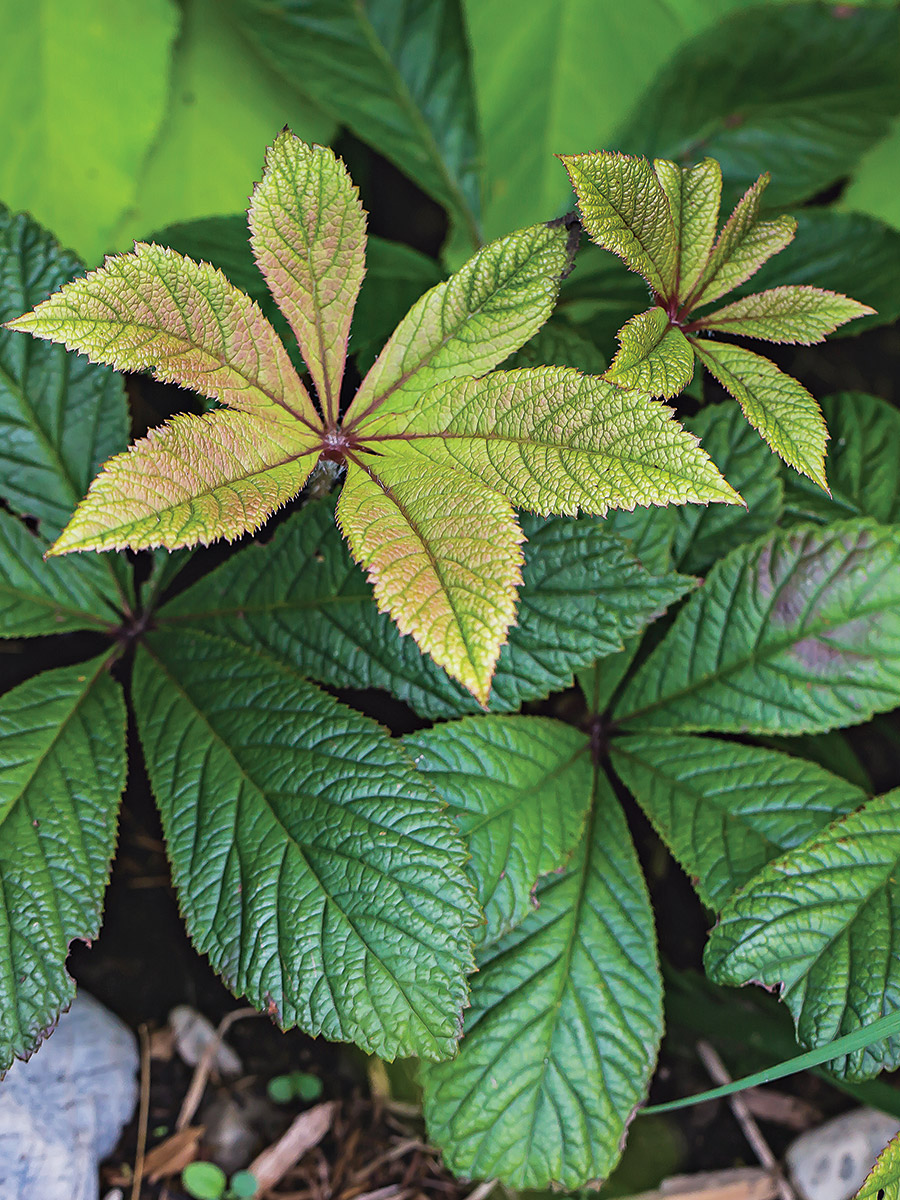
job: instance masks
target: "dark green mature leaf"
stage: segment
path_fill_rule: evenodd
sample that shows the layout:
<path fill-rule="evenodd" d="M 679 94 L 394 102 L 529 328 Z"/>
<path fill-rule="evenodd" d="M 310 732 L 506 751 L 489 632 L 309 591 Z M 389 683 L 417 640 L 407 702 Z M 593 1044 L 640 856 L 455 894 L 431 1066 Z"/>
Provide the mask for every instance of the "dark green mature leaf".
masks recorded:
<path fill-rule="evenodd" d="M 404 747 L 435 788 L 469 845 L 471 860 L 467 869 L 474 880 L 486 919 L 483 942 L 489 945 L 518 925 L 536 907 L 535 891 L 539 878 L 563 866 L 579 840 L 590 798 L 593 772 L 585 736 L 575 728 L 554 720 L 530 716 L 478 716 L 444 724 L 403 738 Z"/>
<path fill-rule="evenodd" d="M 445 205 L 473 242 L 478 243 L 479 194 L 477 129 L 464 28 L 457 0 L 372 0 L 364 6 L 352 0 L 231 0 L 231 12 L 250 44 L 287 81 L 395 163 L 437 201 Z"/>
<path fill-rule="evenodd" d="M 430 1138 L 440 1146 L 450 1170 L 476 1179 L 496 1176 L 514 1188 L 547 1188 L 552 1182 L 570 1190 L 607 1176 L 619 1157 L 625 1129 L 648 1084 L 662 1031 L 661 988 L 650 905 L 624 817 L 607 778 L 596 768 L 586 833 L 567 870 L 538 889 L 539 907 L 521 925 L 480 957 L 458 1057 L 424 1070 L 425 1110 Z"/>
<path fill-rule="evenodd" d="M 865 792 L 814 764 L 771 750 L 696 736 L 656 734 L 615 739 L 612 745 L 612 764 L 689 876 L 704 903 L 715 909 L 782 851 L 795 848 L 838 816 L 846 814 L 864 802 Z"/>
<path fill-rule="evenodd" d="M 0 1072 L 7 1070 L 14 1057 L 27 1055 L 52 1026 L 61 1010 L 71 1002 L 76 988 L 65 967 L 71 941 L 96 937 L 99 930 L 101 907 L 115 841 L 117 810 L 126 775 L 125 738 L 126 713 L 121 688 L 106 673 L 102 659 L 42 673 L 7 693 L 0 701 Z"/>
<path fill-rule="evenodd" d="M 868 801 L 860 810 L 839 820 L 769 865 L 727 903 L 708 943 L 705 963 L 715 981 L 739 985 L 754 981 L 781 989 L 781 996 L 795 1019 L 799 1041 L 814 1048 L 853 1031 L 900 1007 L 900 883 L 900 789 Z M 860 1080 L 900 1065 L 900 1036 L 893 1036 L 831 1062 L 832 1069 L 842 1077 Z"/>
<path fill-rule="evenodd" d="M 700 438 L 705 449 L 724 476 L 744 498 L 747 508 L 716 506 L 681 506 L 675 510 L 676 531 L 673 551 L 675 560 L 682 571 L 699 574 L 706 571 L 715 560 L 736 546 L 769 531 L 780 519 L 783 503 L 783 488 L 778 459 L 771 454 L 755 432 L 742 417 L 740 410 L 732 402 L 705 407 L 696 417 L 685 422 L 685 426 Z"/>
<path fill-rule="evenodd" d="M 313 678 L 341 687 L 384 687 L 426 716 L 446 717 L 476 710 L 472 697 L 420 653 L 410 638 L 400 638 L 387 616 L 378 612 L 365 578 L 352 561 L 336 529 L 329 504 L 310 505 L 284 524 L 268 544 L 245 550 L 162 608 L 157 620 L 165 626 L 186 624 L 247 647 L 262 646 Z M 651 574 L 638 565 L 601 518 L 522 518 L 528 542 L 517 620 L 501 653 L 490 699 L 494 711 L 515 711 L 523 702 L 572 685 L 572 670 L 621 647 L 623 639 L 637 632 L 689 589 L 692 581 L 675 574 Z"/>
<path fill-rule="evenodd" d="M 104 597 L 109 589 L 110 578 L 104 564 L 94 556 L 44 561 L 43 556 L 48 544 L 29 532 L 24 523 L 0 509 L 0 637 L 24 637 L 87 629 L 111 630 L 116 622 L 116 611 Z"/>
<path fill-rule="evenodd" d="M 676 506 L 665 508 L 636 508 L 632 511 L 624 510 L 610 510 L 606 518 L 606 529 L 626 544 L 629 550 L 647 570 L 656 575 L 664 575 L 671 567 L 673 542 L 676 530 Z"/>
<path fill-rule="evenodd" d="M 39 344 L 26 335 L 0 329 L 0 495 L 15 511 L 38 517 L 47 536 L 58 534 L 104 459 L 126 447 L 128 435 L 128 417 L 121 377 L 55 345 Z M 13 215 L 0 205 L 0 323 L 22 315 L 82 270 L 75 256 L 61 250 L 52 237 L 24 215 Z"/>
<path fill-rule="evenodd" d="M 466 990 L 465 972 L 472 966 L 470 928 L 479 921 L 478 907 L 464 871 L 465 849 L 433 793 L 381 727 L 339 704 L 273 658 L 195 633 L 151 635 L 139 652 L 135 669 L 135 712 L 153 786 L 160 807 L 180 903 L 193 939 L 231 986 L 281 1022 L 333 1040 L 350 1040 L 386 1058 L 409 1053 L 438 1059 L 454 1052 Z"/>
<path fill-rule="evenodd" d="M 531 339 L 502 365 L 505 370 L 519 367 L 552 366 L 567 366 L 576 368 L 584 374 L 601 375 L 608 365 L 607 360 L 595 344 L 566 321 L 551 318 Z"/>
<path fill-rule="evenodd" d="M 616 334 L 629 318 L 646 307 L 651 295 L 646 282 L 629 270 L 620 259 L 586 240 L 577 254 L 571 274 L 562 282 L 557 312 L 575 325 L 578 332 L 595 344 L 600 352 L 611 358 L 615 351 Z"/>
<path fill-rule="evenodd" d="M 737 296 L 790 284 L 808 284 L 852 296 L 877 310 L 874 315 L 860 317 L 834 331 L 833 337 L 854 336 L 873 326 L 892 322 L 900 313 L 900 232 L 868 216 L 818 207 L 796 211 L 797 232 L 790 245 L 763 265 L 757 274 L 736 291 Z"/>
<path fill-rule="evenodd" d="M 763 18 L 757 8 L 735 14 L 686 45 L 657 77 L 611 144 L 629 153 L 673 159 L 686 166 L 708 155 L 721 162 L 728 202 L 747 188 L 764 169 L 772 172 L 772 183 L 765 202 L 775 208 L 803 201 L 850 172 L 861 155 L 887 131 L 891 117 L 900 110 L 900 77 L 896 69 L 900 17 L 893 8 L 797 4 L 768 7 Z"/>
<path fill-rule="evenodd" d="M 736 549 L 714 566 L 701 590 L 684 606 L 666 637 L 646 661 L 623 694 L 615 718 L 627 728 L 791 734 L 822 731 L 867 720 L 874 713 L 897 705 L 900 695 L 900 529 L 851 520 L 826 529 L 804 525 Z"/>
<path fill-rule="evenodd" d="M 867 516 L 885 524 L 900 523 L 900 413 L 893 405 L 864 393 L 848 392 L 825 397 L 821 403 L 831 436 L 828 463 L 831 497 L 792 472 L 783 471 L 786 507 L 791 516 L 827 522 L 850 516 Z"/>

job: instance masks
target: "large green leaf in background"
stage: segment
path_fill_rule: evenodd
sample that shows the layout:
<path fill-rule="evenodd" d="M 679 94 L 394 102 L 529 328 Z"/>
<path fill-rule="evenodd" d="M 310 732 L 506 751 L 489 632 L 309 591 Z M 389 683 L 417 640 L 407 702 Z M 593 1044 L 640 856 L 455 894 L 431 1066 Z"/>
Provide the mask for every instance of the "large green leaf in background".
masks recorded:
<path fill-rule="evenodd" d="M 539 887 L 537 911 L 480 957 L 458 1057 L 424 1069 L 425 1112 L 430 1138 L 442 1148 L 447 1166 L 462 1177 L 499 1177 L 515 1188 L 547 1188 L 552 1182 L 570 1190 L 607 1177 L 619 1157 L 627 1123 L 646 1091 L 662 1031 L 661 990 L 651 909 L 624 816 L 605 775 L 595 766 L 586 831 L 566 870 Z"/>
<path fill-rule="evenodd" d="M 876 144 L 866 155 L 855 172 L 849 186 L 841 198 L 841 206 L 853 212 L 867 213 L 889 224 L 895 229 L 900 230 L 900 119 L 895 119 L 887 136 Z"/>
<path fill-rule="evenodd" d="M 765 867 L 724 906 L 720 921 L 711 934 L 704 962 L 713 980 L 734 986 L 753 981 L 781 989 L 781 997 L 795 1018 L 799 1041 L 810 1047 L 822 1046 L 900 1008 L 900 793 L 900 788 L 874 799 Z M 841 1077 L 859 1080 L 900 1065 L 900 1036 L 870 1044 L 830 1064 Z"/>
<path fill-rule="evenodd" d="M 426 716 L 445 717 L 478 710 L 473 698 L 419 651 L 410 638 L 401 638 L 386 615 L 378 612 L 363 574 L 353 562 L 335 526 L 331 504 L 310 505 L 286 522 L 267 544 L 248 548 L 166 605 L 157 616 L 163 628 L 187 625 L 247 647 L 262 647 L 309 676 L 335 686 L 387 689 Z M 522 523 L 528 539 L 517 623 L 511 627 L 493 682 L 490 706 L 496 711 L 515 710 L 524 702 L 570 686 L 574 669 L 621 647 L 623 639 L 638 631 L 693 586 L 693 581 L 661 569 L 654 575 L 639 565 L 601 518 L 543 519 L 525 516 Z"/>
<path fill-rule="evenodd" d="M 579 730 L 555 720 L 531 716 L 478 716 L 439 725 L 404 738 L 404 747 L 444 800 L 468 845 L 471 858 L 469 869 L 487 919 L 482 941 L 488 945 L 515 927 L 534 909 L 537 880 L 564 865 L 579 840 L 590 798 L 592 770 L 586 739 Z"/>
<path fill-rule="evenodd" d="M 713 568 L 702 587 L 682 609 L 669 632 L 630 682 L 614 714 L 626 728 L 769 734 L 817 732 L 859 722 L 900 702 L 900 528 L 850 520 L 825 529 L 804 524 L 732 551 Z"/>
<path fill-rule="evenodd" d="M 772 181 L 764 199 L 768 208 L 778 208 L 805 200 L 850 172 L 864 152 L 888 131 L 891 118 L 900 111 L 900 73 L 896 70 L 900 37 L 900 15 L 892 8 L 819 4 L 796 4 L 739 12 L 685 46 L 653 83 L 614 138 L 611 147 L 635 154 L 673 159 L 686 166 L 707 155 L 721 162 L 725 184 L 724 204 L 742 192 L 764 171 L 771 171 Z"/>
<path fill-rule="evenodd" d="M 75 987 L 65 967 L 71 941 L 96 937 L 114 844 L 117 812 L 126 772 L 125 737 L 126 713 L 121 688 L 105 673 L 103 659 L 42 673 L 7 693 L 0 701 L 0 1073 L 8 1069 L 14 1057 L 28 1054 L 74 997 Z"/>
<path fill-rule="evenodd" d="M 470 80 L 465 32 L 457 0 L 370 0 L 364 5 L 356 0 L 230 0 L 229 9 L 248 44 L 256 49 L 267 66 L 392 161 L 448 210 L 473 243 L 479 242 L 480 190 L 476 116 Z"/>
<path fill-rule="evenodd" d="M 178 29 L 178 8 L 169 0 L 105 0 L 102 7 L 91 0 L 45 0 L 25 6 L 15 0 L 2 0 L 0 7 L 0 40 L 5 49 L 0 87 L 0 200 L 14 208 L 27 210 L 90 261 L 97 261 L 112 245 L 112 232 L 123 212 L 135 202 L 139 169 L 163 116 L 169 79 L 169 54 Z M 216 147 L 206 146 L 203 158 L 219 153 Z"/>
<path fill-rule="evenodd" d="M 152 785 L 160 808 L 180 904 L 194 943 L 233 988 L 280 1022 L 332 1040 L 350 1040 L 390 1060 L 397 1054 L 441 1058 L 454 1052 L 467 991 L 465 975 L 472 964 L 471 933 L 481 914 L 464 870 L 465 848 L 431 789 L 381 727 L 337 703 L 271 657 L 199 635 L 167 631 L 144 642 L 135 664 L 135 709 Z"/>

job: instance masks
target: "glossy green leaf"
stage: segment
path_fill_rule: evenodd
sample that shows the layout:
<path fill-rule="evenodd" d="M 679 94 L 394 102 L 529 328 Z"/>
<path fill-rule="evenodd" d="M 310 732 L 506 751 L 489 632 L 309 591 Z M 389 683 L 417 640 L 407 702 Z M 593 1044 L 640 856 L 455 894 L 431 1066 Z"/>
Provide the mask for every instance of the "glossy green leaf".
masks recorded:
<path fill-rule="evenodd" d="M 664 508 L 638 508 L 631 511 L 619 509 L 610 511 L 606 517 L 604 527 L 617 538 L 624 542 L 630 551 L 647 570 L 657 574 L 664 574 L 672 565 L 672 551 L 679 509 L 674 507 Z"/>
<path fill-rule="evenodd" d="M 656 293 L 667 297 L 675 287 L 678 256 L 678 243 L 668 199 L 650 163 L 643 159 L 600 151 L 594 153 L 561 157 L 575 189 L 584 228 L 595 243 L 619 256 L 631 270 L 644 277 Z"/>
<path fill-rule="evenodd" d="M 291 327 L 314 382 L 323 416 L 331 424 L 337 419 L 351 320 L 365 270 L 366 220 L 357 191 L 343 165 L 328 149 L 307 145 L 285 129 L 268 151 L 263 178 L 253 191 L 248 216 L 253 251 L 261 272 Z"/>
<path fill-rule="evenodd" d="M 0 197 L 12 207 L 26 210 L 92 263 L 111 247 L 112 232 L 120 216 L 136 199 L 141 164 L 156 136 L 165 111 L 170 51 L 178 33 L 179 10 L 168 0 L 151 0 L 137 5 L 128 0 L 106 0 L 101 13 L 86 1 L 50 0 L 24 7 L 12 0 L 0 3 L 0 37 L 8 50 L 0 88 L 1 109 L 10 116 L 0 128 Z"/>
<path fill-rule="evenodd" d="M 419 646 L 484 704 L 487 699 L 496 662 L 515 614 L 517 584 L 521 582 L 522 535 L 509 502 L 497 493 L 398 445 L 390 454 L 350 462 L 337 506 L 337 520 L 355 558 L 367 572 L 379 608 L 391 614 L 401 634 L 411 634 Z"/>
<path fill-rule="evenodd" d="M 402 744 L 443 800 L 467 844 L 471 857 L 468 867 L 487 920 L 482 941 L 489 945 L 518 925 L 536 908 L 535 890 L 540 878 L 564 866 L 579 840 L 590 799 L 593 771 L 584 734 L 561 722 L 539 717 L 473 717 L 406 736 Z"/>
<path fill-rule="evenodd" d="M 25 637 L 88 629 L 110 631 L 116 625 L 118 615 L 108 597 L 110 580 L 105 564 L 92 559 L 58 560 L 43 561 L 46 543 L 28 531 L 24 523 L 0 509 L 0 638 Z"/>
<path fill-rule="evenodd" d="M 775 208 L 801 202 L 849 174 L 862 154 L 886 132 L 891 117 L 900 110 L 900 80 L 895 65 L 900 19 L 893 8 L 864 5 L 787 4 L 735 13 L 685 45 L 658 75 L 610 144 L 630 153 L 672 159 L 687 166 L 703 153 L 721 162 L 728 199 L 744 191 L 763 170 L 770 170 L 774 180 L 766 203 Z"/>
<path fill-rule="evenodd" d="M 65 968 L 71 941 L 95 938 L 99 930 L 101 909 L 115 843 L 117 810 L 126 775 L 125 739 L 126 711 L 120 686 L 108 676 L 102 659 L 44 672 L 7 693 L 0 701 L 0 958 L 0 1072 L 8 1068 L 14 1057 L 28 1055 L 75 996 L 75 987 Z"/>
<path fill-rule="evenodd" d="M 714 246 L 717 228 L 722 185 L 721 167 L 714 159 L 706 158 L 694 167 L 685 168 L 665 159 L 655 159 L 653 166 L 668 199 L 679 249 L 676 269 L 675 296 L 682 302 L 690 296 L 700 279 Z"/>
<path fill-rule="evenodd" d="M 655 734 L 614 739 L 611 752 L 614 767 L 690 878 L 703 903 L 716 910 L 779 852 L 795 848 L 834 819 L 861 805 L 867 797 L 860 789 L 815 764 L 768 749 L 688 735 Z"/>
<path fill-rule="evenodd" d="M 729 506 L 683 506 L 675 510 L 674 558 L 680 569 L 688 573 L 701 574 L 726 552 L 771 530 L 780 521 L 783 505 L 783 487 L 778 461 L 760 440 L 734 404 L 726 403 L 706 406 L 697 416 L 686 421 L 684 426 L 699 437 L 705 449 L 721 472 L 744 498 L 746 509 Z M 816 493 L 824 496 L 820 488 L 815 487 Z"/>
<path fill-rule="evenodd" d="M 652 917 L 641 873 L 623 815 L 606 777 L 596 770 L 586 831 L 566 871 L 545 883 L 538 891 L 538 908 L 520 926 L 481 956 L 457 1058 L 425 1069 L 425 1115 L 430 1138 L 439 1146 L 450 1169 L 463 1177 L 497 1178 L 514 1188 L 579 1187 L 608 1175 L 620 1156 L 625 1129 L 648 1084 L 662 1030 L 661 993 Z"/>
<path fill-rule="evenodd" d="M 109 456 L 125 448 L 128 435 L 128 416 L 122 380 L 113 372 L 66 353 L 62 347 L 34 343 L 31 338 L 0 328 L 0 494 L 15 511 L 39 518 L 42 531 L 51 537 L 60 531 L 100 465 Z M 26 216 L 14 216 L 0 206 L 0 321 L 7 321 L 34 307 L 82 269 L 77 259 L 60 249 L 55 240 Z"/>
<path fill-rule="evenodd" d="M 395 163 L 437 201 L 445 205 L 475 245 L 478 241 L 479 196 L 477 127 L 463 23 L 457 0 L 373 0 L 364 6 L 349 0 L 231 0 L 230 9 L 241 32 L 267 65 L 334 118 Z"/>
<path fill-rule="evenodd" d="M 247 548 L 166 605 L 156 617 L 162 629 L 186 625 L 249 647 L 262 647 L 280 660 L 293 663 L 303 673 L 334 686 L 387 689 L 427 716 L 446 717 L 477 709 L 474 698 L 423 655 L 409 638 L 401 638 L 387 616 L 378 612 L 370 589 L 337 532 L 329 504 L 316 504 L 289 518 L 266 544 Z M 514 711 L 525 701 L 571 686 L 573 670 L 615 650 L 691 587 L 689 579 L 665 572 L 664 563 L 655 576 L 639 566 L 610 531 L 611 519 L 524 518 L 522 522 L 527 538 L 517 620 L 499 657 L 489 704 L 494 711 Z M 656 513 L 667 524 L 668 510 Z"/>
<path fill-rule="evenodd" d="M 353 1042 L 388 1059 L 400 1054 L 441 1058 L 454 1052 L 471 960 L 470 928 L 480 919 L 464 869 L 465 849 L 432 791 L 380 726 L 335 702 L 273 658 L 199 635 L 167 633 L 148 638 L 136 660 L 134 696 L 138 726 L 163 823 L 181 908 L 195 944 L 232 987 L 287 1027 L 296 1024 L 312 1035 Z"/>
<path fill-rule="evenodd" d="M 363 381 L 344 419 L 348 428 L 358 424 L 367 436 L 380 431 L 383 420 L 392 425 L 395 414 L 415 411 L 424 395 L 437 384 L 462 376 L 485 374 L 528 341 L 550 316 L 569 259 L 566 228 L 541 225 L 513 233 L 485 246 L 448 280 L 435 286 L 417 301 L 400 323 Z"/>
<path fill-rule="evenodd" d="M 771 361 L 740 346 L 713 342 L 708 339 L 691 339 L 697 356 L 715 378 L 739 403 L 748 421 L 785 462 L 827 490 L 825 467 L 825 450 L 828 433 L 822 413 L 816 400 L 797 380 L 783 372 Z"/>
<path fill-rule="evenodd" d="M 668 315 L 663 308 L 656 306 L 631 318 L 618 333 L 619 348 L 604 378 L 621 387 L 638 389 L 656 397 L 670 398 L 681 392 L 692 381 L 694 366 L 693 348 L 680 329 L 670 323 Z"/>
<path fill-rule="evenodd" d="M 879 398 L 862 393 L 846 392 L 823 398 L 822 408 L 831 436 L 828 460 L 830 496 L 793 473 L 784 472 L 786 508 L 791 515 L 826 522 L 851 516 L 867 516 L 885 524 L 900 523 L 900 464 L 896 450 L 900 442 L 900 414 L 894 406 Z"/>
<path fill-rule="evenodd" d="M 900 1008 L 900 972 L 897 968 L 900 897 L 897 874 L 900 863 L 900 789 L 869 801 L 856 812 L 837 821 L 769 865 L 727 903 L 707 947 L 705 966 L 716 981 L 733 985 L 754 981 L 780 989 L 781 997 L 794 1017 L 800 1042 L 815 1048 Z M 894 1035 L 831 1062 L 835 1074 L 852 1079 L 863 1079 L 900 1064 L 900 1037 Z"/>
<path fill-rule="evenodd" d="M 626 640 L 624 649 L 613 654 L 600 657 L 591 666 L 576 673 L 576 679 L 584 697 L 589 713 L 594 716 L 602 714 L 606 711 L 631 667 L 641 642 L 640 634 Z"/>
<path fill-rule="evenodd" d="M 701 318 L 700 327 L 737 336 L 763 338 L 771 342 L 812 344 L 821 341 L 840 326 L 861 317 L 872 314 L 873 310 L 848 297 L 819 288 L 789 285 L 743 297 Z"/>
<path fill-rule="evenodd" d="M 848 186 L 841 196 L 841 206 L 853 213 L 866 213 L 878 218 L 896 229 L 900 229 L 900 206 L 898 202 L 898 150 L 900 146 L 900 118 L 895 117 L 887 133 L 864 157 L 858 165 Z"/>
<path fill-rule="evenodd" d="M 802 526 L 736 549 L 714 567 L 703 586 L 682 609 L 669 632 L 630 683 L 616 710 L 616 719 L 628 728 L 790 734 L 821 731 L 865 721 L 875 712 L 895 707 L 900 695 L 900 529 L 853 520 L 824 529 Z"/>
<path fill-rule="evenodd" d="M 896 1200 L 900 1195 L 900 1135 L 893 1139 L 879 1156 L 872 1170 L 862 1187 L 856 1195 L 855 1200 Z"/>

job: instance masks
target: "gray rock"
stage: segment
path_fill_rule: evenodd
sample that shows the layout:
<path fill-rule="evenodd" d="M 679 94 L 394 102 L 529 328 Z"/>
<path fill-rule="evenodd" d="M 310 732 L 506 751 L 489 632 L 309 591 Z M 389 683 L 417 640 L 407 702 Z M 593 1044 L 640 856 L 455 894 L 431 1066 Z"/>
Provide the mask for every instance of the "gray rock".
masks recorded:
<path fill-rule="evenodd" d="M 803 1200 L 851 1200 L 861 1186 L 878 1156 L 888 1143 L 900 1130 L 900 1123 L 897 1119 L 870 1108 L 857 1108 L 801 1135 L 788 1149 L 786 1157 L 795 1188 Z"/>

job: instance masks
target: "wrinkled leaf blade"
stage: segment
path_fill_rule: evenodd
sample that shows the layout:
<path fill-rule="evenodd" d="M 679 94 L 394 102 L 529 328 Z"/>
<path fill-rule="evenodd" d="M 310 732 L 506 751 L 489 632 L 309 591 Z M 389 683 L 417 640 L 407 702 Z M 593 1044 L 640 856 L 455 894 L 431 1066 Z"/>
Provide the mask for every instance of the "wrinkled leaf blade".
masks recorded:
<path fill-rule="evenodd" d="M 669 201 L 678 247 L 675 294 L 679 302 L 684 302 L 696 286 L 706 266 L 715 242 L 722 186 L 721 166 L 714 159 L 706 158 L 694 167 L 686 168 L 665 159 L 654 160 L 654 170 Z"/>
<path fill-rule="evenodd" d="M 875 313 L 871 308 L 847 297 L 820 288 L 801 286 L 784 286 L 743 297 L 701 319 L 701 328 L 738 336 L 762 338 L 773 342 L 810 345 L 822 341 L 839 327 L 858 318 Z"/>
<path fill-rule="evenodd" d="M 657 306 L 630 319 L 618 334 L 619 348 L 605 375 L 606 379 L 620 387 L 637 389 L 655 397 L 671 398 L 681 392 L 693 378 L 694 358 L 692 346 L 680 329 L 670 324 L 668 316 L 661 307 Z"/>
<path fill-rule="evenodd" d="M 900 1194 L 900 1134 L 893 1139 L 879 1156 L 873 1168 L 862 1187 L 856 1195 L 855 1200 L 896 1200 Z"/>

